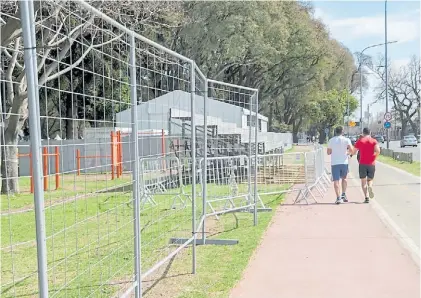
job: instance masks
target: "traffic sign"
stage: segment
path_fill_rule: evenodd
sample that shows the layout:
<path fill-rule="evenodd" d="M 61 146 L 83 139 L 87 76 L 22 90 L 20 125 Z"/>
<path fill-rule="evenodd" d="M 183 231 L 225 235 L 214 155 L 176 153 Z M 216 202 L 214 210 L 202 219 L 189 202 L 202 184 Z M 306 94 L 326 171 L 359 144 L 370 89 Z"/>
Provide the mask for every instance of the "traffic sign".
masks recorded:
<path fill-rule="evenodd" d="M 391 128 L 391 122 L 387 121 L 384 123 L 384 128 L 388 129 Z"/>
<path fill-rule="evenodd" d="M 329 128 L 325 128 L 324 132 L 327 134 L 329 133 Z"/>
<path fill-rule="evenodd" d="M 392 114 L 390 112 L 386 112 L 384 115 L 384 118 L 388 123 L 391 119 L 392 121 Z"/>
<path fill-rule="evenodd" d="M 356 122 L 352 121 L 350 121 L 349 124 L 349 126 L 354 127 L 356 126 Z"/>

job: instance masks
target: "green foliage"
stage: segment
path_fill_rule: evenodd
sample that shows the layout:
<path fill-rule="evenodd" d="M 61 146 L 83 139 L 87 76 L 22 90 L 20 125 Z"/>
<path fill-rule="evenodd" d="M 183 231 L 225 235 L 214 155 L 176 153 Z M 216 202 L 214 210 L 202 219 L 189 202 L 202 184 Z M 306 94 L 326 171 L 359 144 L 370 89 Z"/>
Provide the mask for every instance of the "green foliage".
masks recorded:
<path fill-rule="evenodd" d="M 338 42 L 330 38 L 325 26 L 313 17 L 311 6 L 295 2 L 280 1 L 266 2 L 253 1 L 249 2 L 227 1 L 229 2 L 190 2 L 184 6 L 185 12 L 184 18 L 189 20 L 183 23 L 176 36 L 179 41 L 173 49 L 193 59 L 209 77 L 241 85 L 260 88 L 260 111 L 268 117 L 270 129 L 278 131 L 280 123 L 296 132 L 310 121 L 319 121 L 317 117 L 306 117 L 315 110 L 311 106 L 320 104 L 313 101 L 315 96 L 331 90 L 350 90 L 352 74 L 355 70 L 352 54 Z M 175 43 L 171 40 L 167 40 L 163 43 L 168 46 Z M 337 109 L 340 118 L 345 112 L 341 109 Z M 333 118 L 328 122 L 336 122 Z M 335 110 L 335 106 L 329 109 Z"/>

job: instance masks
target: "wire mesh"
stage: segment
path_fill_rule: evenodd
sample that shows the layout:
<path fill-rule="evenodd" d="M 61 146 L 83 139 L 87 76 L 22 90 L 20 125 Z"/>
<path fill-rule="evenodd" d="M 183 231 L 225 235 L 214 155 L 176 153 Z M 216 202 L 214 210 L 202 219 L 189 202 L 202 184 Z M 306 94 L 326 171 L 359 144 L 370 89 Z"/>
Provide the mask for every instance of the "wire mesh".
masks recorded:
<path fill-rule="evenodd" d="M 293 185 L 306 185 L 305 157 L 305 153 L 301 152 L 295 153 L 285 153 L 273 154 L 259 155 L 258 162 L 257 184 L 259 195 L 263 195 L 278 194 L 286 191 Z"/>
<path fill-rule="evenodd" d="M 10 214 L 1 217 L 13 223 L 8 230 L 2 228 L 2 233 L 10 233 L 10 247 L 15 247 L 15 251 L 10 254 L 15 269 L 10 277 L 3 275 L 2 296 L 33 295 L 37 293 L 37 250 L 35 245 L 35 228 L 34 203 L 28 187 L 33 179 L 42 179 L 45 207 L 45 228 L 47 252 L 46 256 L 49 296 L 84 296 L 111 295 L 121 287 L 133 282 L 133 264 L 134 254 L 132 177 L 130 172 L 134 161 L 130 144 L 135 141 L 129 135 L 123 139 L 117 135 L 118 127 L 132 126 L 131 119 L 119 119 L 126 124 L 116 123 L 115 114 L 131 107 L 130 99 L 129 66 L 130 36 L 87 11 L 82 9 L 74 2 L 41 2 L 36 2 L 37 8 L 36 48 L 38 79 L 36 87 L 38 91 L 39 131 L 42 141 L 42 173 L 30 173 L 27 166 L 35 157 L 27 157 L 29 143 L 23 139 L 20 144 L 19 168 L 22 174 L 17 181 L 25 187 L 16 198 L 12 198 L 9 191 L 7 201 L 17 202 L 8 209 Z M 16 92 L 27 92 L 24 72 L 17 67 L 12 71 L 9 64 L 9 70 L 13 72 Z M 16 39 L 13 46 L 19 49 L 19 61 L 23 64 L 22 47 Z M 25 121 L 28 115 L 24 105 L 20 110 L 26 111 L 19 121 Z M 39 137 L 26 134 L 29 139 Z M 58 11 L 61 18 L 54 17 Z M 27 124 L 22 124 L 23 132 Z M 18 103 L 15 96 L 13 104 Z"/>
<path fill-rule="evenodd" d="M 206 171 L 207 177 L 202 181 L 209 184 L 205 195 L 206 199 L 205 209 L 209 205 L 211 212 L 215 212 L 215 208 L 212 203 L 224 201 L 229 205 L 223 205 L 223 209 L 227 210 L 237 208 L 232 198 L 242 198 L 246 200 L 246 205 L 252 205 L 256 216 L 256 208 L 257 193 L 255 179 L 257 169 L 255 164 L 259 146 L 257 139 L 258 132 L 263 130 L 262 120 L 263 116 L 258 113 L 257 90 L 210 80 L 208 84 L 208 105 L 207 126 L 216 129 L 215 133 L 208 138 L 207 144 L 209 157 L 207 161 L 203 161 L 202 171 Z M 244 192 L 243 195 L 238 195 L 237 179 L 242 184 L 240 192 Z M 225 187 L 231 185 L 231 191 L 227 193 Z M 227 181 L 224 177 L 229 177 Z"/>
<path fill-rule="evenodd" d="M 1 118 L 1 178 L 2 182 L 1 219 L 1 293 L 2 297 L 33 296 L 106 297 L 125 296 L 147 292 L 164 270 L 163 265 L 189 245 L 193 272 L 197 269 L 195 243 L 199 232 L 204 237 L 208 231 L 204 220 L 208 214 L 235 211 L 253 211 L 256 224 L 260 173 L 274 159 L 260 155 L 282 152 L 292 144 L 291 134 L 276 134 L 267 132 L 267 117 L 258 113 L 258 90 L 207 79 L 192 61 L 152 42 L 121 25 L 101 12 L 101 7 L 107 3 L 92 3 L 96 8 L 83 1 L 22 1 L 20 11 L 15 1 L 4 1 L 0 11 L 1 23 L 16 20 L 23 34 L 4 38 L 0 46 Z M 263 191 L 274 191 L 268 183 Z"/>

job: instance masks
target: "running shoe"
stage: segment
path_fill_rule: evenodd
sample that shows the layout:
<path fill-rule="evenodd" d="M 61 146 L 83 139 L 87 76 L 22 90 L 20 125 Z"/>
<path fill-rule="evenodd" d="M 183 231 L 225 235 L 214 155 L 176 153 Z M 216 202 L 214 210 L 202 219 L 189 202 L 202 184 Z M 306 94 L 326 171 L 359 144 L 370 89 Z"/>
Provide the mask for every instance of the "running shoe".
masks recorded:
<path fill-rule="evenodd" d="M 369 198 L 372 199 L 374 198 L 374 194 L 373 190 L 371 186 L 368 186 L 368 188 Z"/>
<path fill-rule="evenodd" d="M 343 202 L 347 203 L 348 201 L 346 194 L 345 193 L 341 195 L 341 197 L 343 201 Z"/>
<path fill-rule="evenodd" d="M 369 203 L 369 198 L 368 197 L 366 198 L 365 199 L 364 203 Z"/>
<path fill-rule="evenodd" d="M 335 204 L 339 204 L 343 203 L 343 199 L 340 197 L 339 196 L 336 200 Z"/>

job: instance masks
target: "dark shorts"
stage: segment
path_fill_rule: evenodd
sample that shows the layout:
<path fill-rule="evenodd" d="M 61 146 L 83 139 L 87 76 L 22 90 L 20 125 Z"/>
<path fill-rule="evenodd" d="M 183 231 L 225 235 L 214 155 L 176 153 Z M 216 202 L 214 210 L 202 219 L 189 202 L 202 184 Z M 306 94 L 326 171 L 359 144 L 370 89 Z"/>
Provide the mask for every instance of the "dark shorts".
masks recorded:
<path fill-rule="evenodd" d="M 332 165 L 331 169 L 332 171 L 332 175 L 333 181 L 337 181 L 341 179 L 346 177 L 348 173 L 348 164 L 339 164 L 337 165 Z"/>
<path fill-rule="evenodd" d="M 360 179 L 369 178 L 367 179 L 371 180 L 374 178 L 375 172 L 375 165 L 366 165 L 360 164 L 359 167 L 359 173 Z"/>

